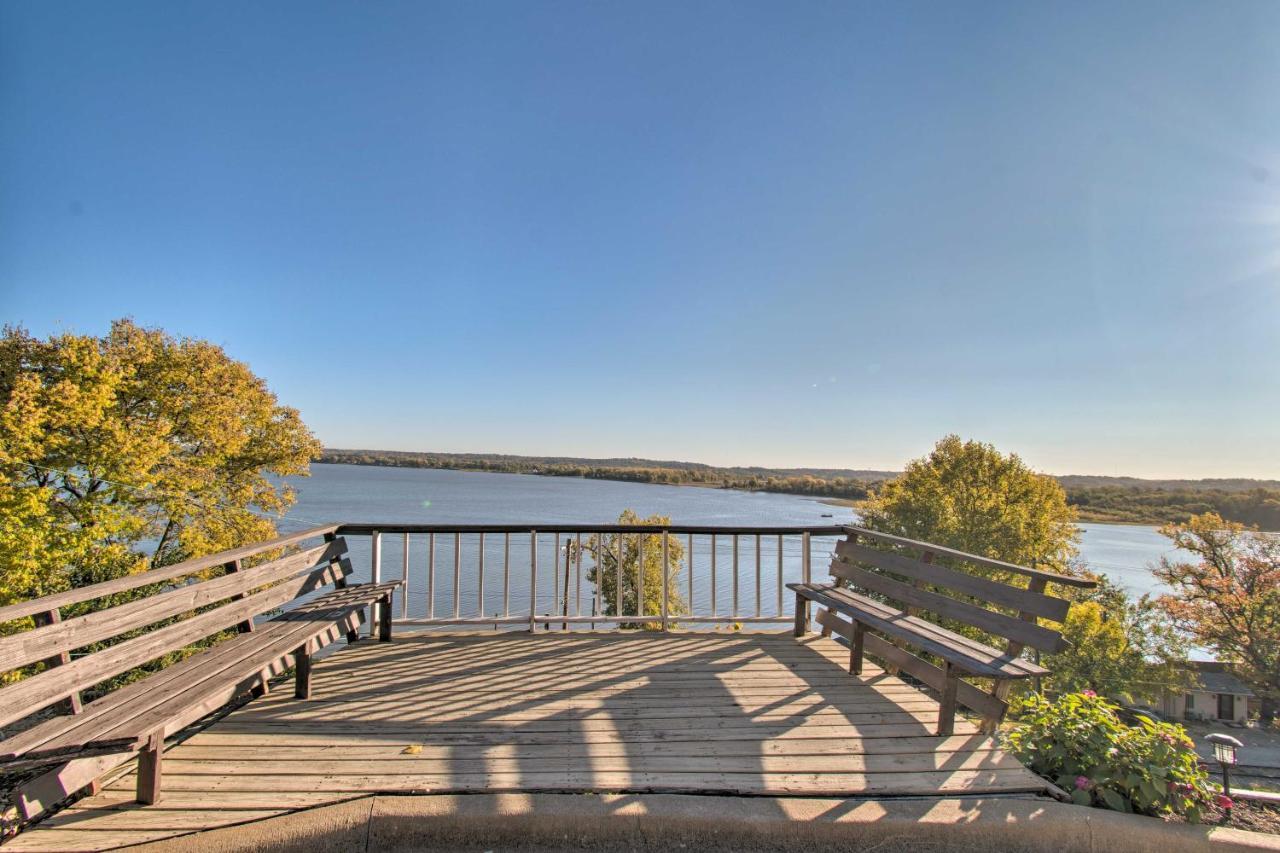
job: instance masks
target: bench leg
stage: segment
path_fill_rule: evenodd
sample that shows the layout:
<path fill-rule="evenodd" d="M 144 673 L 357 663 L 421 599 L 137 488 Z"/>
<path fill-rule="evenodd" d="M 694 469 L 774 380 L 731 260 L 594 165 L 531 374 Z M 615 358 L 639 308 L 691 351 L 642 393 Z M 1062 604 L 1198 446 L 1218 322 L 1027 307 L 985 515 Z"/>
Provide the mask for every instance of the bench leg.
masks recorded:
<path fill-rule="evenodd" d="M 294 654 L 295 670 L 295 698 L 300 699 L 309 699 L 311 695 L 311 681 L 312 661 L 309 642 L 296 650 Z"/>
<path fill-rule="evenodd" d="M 793 635 L 798 638 L 805 636 L 808 632 L 809 628 L 808 619 L 808 601 L 800 593 L 796 593 Z"/>
<path fill-rule="evenodd" d="M 984 716 L 980 729 L 985 734 L 994 734 L 998 729 L 1000 723 L 1003 719 L 1007 708 L 1006 702 L 1012 686 L 1012 680 L 1005 680 L 997 681 L 991 693 L 993 697 L 1000 700 L 1002 704 L 1000 713 Z"/>
<path fill-rule="evenodd" d="M 938 736 L 951 736 L 954 732 L 954 724 L 956 711 L 959 676 L 952 664 L 946 663 L 945 678 L 941 698 L 937 731 Z"/>
<path fill-rule="evenodd" d="M 160 798 L 162 774 L 162 755 L 164 743 L 163 730 L 157 730 L 150 735 L 146 746 L 138 757 L 136 799 L 140 804 L 155 804 Z"/>
<path fill-rule="evenodd" d="M 378 601 L 378 638 L 380 642 L 389 642 L 392 638 L 392 603 L 391 596 L 389 595 Z"/>
<path fill-rule="evenodd" d="M 820 631 L 820 635 L 825 638 L 831 637 L 833 630 L 828 621 L 824 618 L 830 611 L 824 608 L 819 608 L 819 620 L 822 624 Z"/>
<path fill-rule="evenodd" d="M 853 635 L 850 642 L 850 653 L 849 672 L 854 675 L 861 675 L 862 671 L 865 628 L 861 622 L 853 621 Z"/>

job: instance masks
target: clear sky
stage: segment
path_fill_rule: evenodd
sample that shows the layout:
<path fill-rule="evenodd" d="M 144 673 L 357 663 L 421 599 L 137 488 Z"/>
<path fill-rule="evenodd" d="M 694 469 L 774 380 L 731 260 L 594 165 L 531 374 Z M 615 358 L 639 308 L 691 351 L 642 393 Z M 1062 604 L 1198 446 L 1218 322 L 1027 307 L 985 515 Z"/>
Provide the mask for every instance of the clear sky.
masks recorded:
<path fill-rule="evenodd" d="M 714 463 L 896 468 L 950 431 L 992 442 L 1053 473 L 1280 477 L 1280 2 L 1033 3 L 463 2 L 440 3 L 8 2 L 0 4 L 0 316 L 42 335 L 62 329 L 99 333 L 117 316 L 218 342 L 261 374 L 330 446 L 689 459 Z"/>

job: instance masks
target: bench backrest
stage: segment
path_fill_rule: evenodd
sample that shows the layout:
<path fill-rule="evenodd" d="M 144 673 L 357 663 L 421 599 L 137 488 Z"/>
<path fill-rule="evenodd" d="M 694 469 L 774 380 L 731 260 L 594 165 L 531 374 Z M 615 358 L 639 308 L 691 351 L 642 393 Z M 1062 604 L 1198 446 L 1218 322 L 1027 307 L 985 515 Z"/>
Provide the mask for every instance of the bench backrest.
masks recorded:
<path fill-rule="evenodd" d="M 1054 574 L 926 543 L 850 526 L 846 539 L 837 543 L 830 571 L 833 576 L 898 604 L 909 612 L 925 611 L 1008 639 L 1010 652 L 1018 653 L 1025 645 L 1051 653 L 1065 649 L 1068 645 L 1059 632 L 1036 623 L 1042 617 L 1059 623 L 1065 620 L 1070 602 L 1044 593 L 1048 582 L 1088 588 L 1095 584 L 1090 580 Z M 953 563 L 972 563 L 1003 574 L 1029 577 L 1026 588 L 964 571 L 936 561 L 940 559 Z M 986 603 L 1011 611 L 1016 615 L 987 608 Z"/>
<path fill-rule="evenodd" d="M 335 536 L 336 525 L 314 528 L 265 542 L 0 608 L 0 623 L 32 617 L 36 627 L 0 638 L 0 672 L 8 672 L 43 661 L 47 668 L 0 690 L 0 727 L 62 700 L 72 699 L 76 708 L 79 691 L 232 627 L 251 630 L 253 618 L 330 584 L 343 585 L 352 570 L 344 539 Z M 61 608 L 159 584 L 159 589 L 145 596 L 62 620 Z M 163 622 L 171 623 L 72 658 L 72 652 Z M 275 558 L 247 567 L 244 561 L 266 554 Z M 323 542 L 302 544 L 323 537 Z"/>

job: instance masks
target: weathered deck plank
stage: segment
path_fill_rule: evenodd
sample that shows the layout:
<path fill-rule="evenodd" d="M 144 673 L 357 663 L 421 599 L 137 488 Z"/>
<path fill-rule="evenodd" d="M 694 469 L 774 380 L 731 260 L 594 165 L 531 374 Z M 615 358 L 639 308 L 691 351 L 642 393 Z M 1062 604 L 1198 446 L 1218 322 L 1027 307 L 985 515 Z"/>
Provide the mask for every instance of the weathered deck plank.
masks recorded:
<path fill-rule="evenodd" d="M 131 775 L 21 834 L 5 847 L 14 850 L 87 850 L 148 841 L 275 816 L 291 810 L 378 792 L 537 791 L 731 792 L 757 795 L 852 796 L 1007 793 L 1043 790 L 1043 784 L 963 719 L 951 737 L 933 737 L 937 701 L 869 664 L 860 677 L 846 674 L 847 651 L 830 639 L 771 634 L 484 634 L 402 637 L 391 644 L 360 643 L 314 664 L 312 701 L 296 701 L 290 691 L 274 691 L 165 752 L 165 799 L 151 807 L 133 805 Z"/>

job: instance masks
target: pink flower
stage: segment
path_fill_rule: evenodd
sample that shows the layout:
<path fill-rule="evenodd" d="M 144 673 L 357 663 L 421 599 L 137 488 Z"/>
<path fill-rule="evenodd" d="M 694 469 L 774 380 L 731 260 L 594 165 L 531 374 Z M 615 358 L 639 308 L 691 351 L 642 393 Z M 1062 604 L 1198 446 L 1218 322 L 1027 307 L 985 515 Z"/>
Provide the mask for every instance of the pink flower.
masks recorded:
<path fill-rule="evenodd" d="M 1094 690 L 1090 689 L 1084 689 L 1081 694 L 1089 698 L 1096 698 L 1097 694 Z"/>
<path fill-rule="evenodd" d="M 1232 799 L 1224 794 L 1219 794 L 1216 798 L 1215 802 L 1222 810 L 1229 810 L 1233 807 L 1233 803 Z"/>
<path fill-rule="evenodd" d="M 1092 786 L 1092 781 L 1089 777 L 1083 776 L 1078 776 L 1075 780 L 1075 788 L 1079 790 L 1085 790 Z"/>

